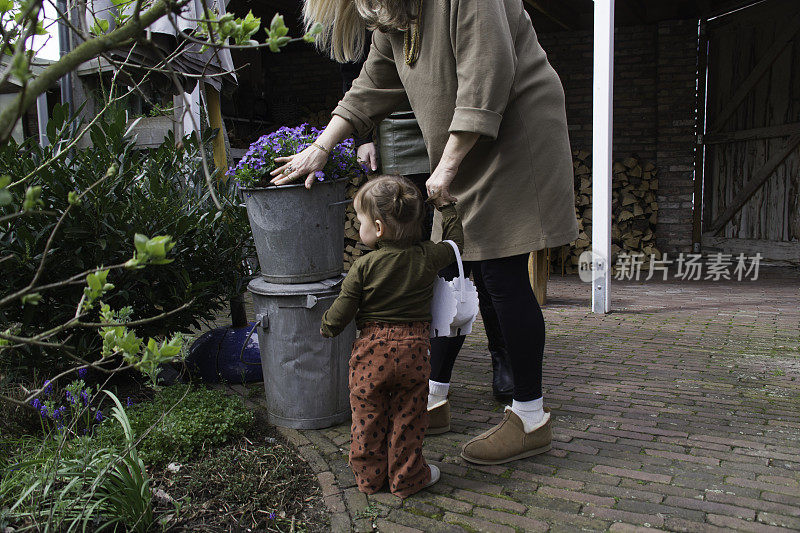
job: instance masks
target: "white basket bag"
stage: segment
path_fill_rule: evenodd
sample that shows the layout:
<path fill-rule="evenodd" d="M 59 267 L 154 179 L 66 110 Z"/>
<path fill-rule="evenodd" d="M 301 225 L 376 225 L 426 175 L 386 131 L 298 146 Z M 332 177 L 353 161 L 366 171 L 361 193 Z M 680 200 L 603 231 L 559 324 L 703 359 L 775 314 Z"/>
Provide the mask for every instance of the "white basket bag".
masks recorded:
<path fill-rule="evenodd" d="M 462 260 L 457 245 L 452 241 L 446 240 L 454 249 L 458 267 L 459 275 L 450 282 L 438 276 L 434 284 L 433 296 L 431 306 L 432 321 L 431 326 L 431 337 L 452 337 L 470 334 L 479 309 L 477 290 L 472 281 L 465 277 Z"/>

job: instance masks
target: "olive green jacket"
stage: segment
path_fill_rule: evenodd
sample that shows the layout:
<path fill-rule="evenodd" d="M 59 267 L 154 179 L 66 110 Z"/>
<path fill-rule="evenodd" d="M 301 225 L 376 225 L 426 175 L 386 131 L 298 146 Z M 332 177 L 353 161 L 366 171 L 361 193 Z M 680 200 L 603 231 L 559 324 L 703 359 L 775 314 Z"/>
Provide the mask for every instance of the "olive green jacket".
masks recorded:
<path fill-rule="evenodd" d="M 323 316 L 321 330 L 325 337 L 337 336 L 355 317 L 358 328 L 370 321 L 399 323 L 403 322 L 431 321 L 430 309 L 434 284 L 438 271 L 456 260 L 454 250 L 448 243 L 427 241 L 403 247 L 391 242 L 379 242 L 377 249 L 358 259 L 352 266 L 342 284 L 340 294 Z M 443 220 L 445 239 L 454 241 L 461 250 L 465 244 L 461 222 L 454 206 L 450 205 L 439 211 Z"/>
<path fill-rule="evenodd" d="M 424 138 L 432 171 L 440 160 L 450 132 L 474 132 L 482 135 L 463 161 L 449 191 L 458 199 L 466 241 L 464 260 L 479 260 L 503 257 L 566 244 L 578 237 L 571 150 L 567 130 L 564 92 L 558 76 L 549 63 L 521 0 L 427 0 L 423 1 L 420 54 L 413 66 L 405 64 L 403 33 L 374 31 L 368 58 L 353 85 L 333 112 L 351 122 L 360 136 L 364 136 L 408 97 Z M 442 236 L 441 215 L 435 214 L 433 240 Z"/>

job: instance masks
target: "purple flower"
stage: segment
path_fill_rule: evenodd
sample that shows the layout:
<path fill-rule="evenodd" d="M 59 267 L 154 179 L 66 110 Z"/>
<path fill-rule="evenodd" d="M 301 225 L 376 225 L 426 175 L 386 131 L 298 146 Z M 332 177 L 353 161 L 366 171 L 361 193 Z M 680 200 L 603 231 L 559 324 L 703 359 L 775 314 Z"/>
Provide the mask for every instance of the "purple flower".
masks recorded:
<path fill-rule="evenodd" d="M 43 389 L 45 396 L 49 396 L 52 392 L 53 388 L 51 383 L 50 380 L 46 380 L 43 385 Z"/>
<path fill-rule="evenodd" d="M 47 418 L 49 415 L 48 409 L 45 405 L 41 405 L 40 410 L 39 408 L 40 416 L 43 418 Z"/>
<path fill-rule="evenodd" d="M 81 391 L 81 393 L 80 395 L 85 404 L 87 404 L 87 406 L 90 400 L 90 399 L 86 391 Z"/>
<path fill-rule="evenodd" d="M 41 408 L 42 404 L 40 400 L 38 398 L 34 398 L 30 403 L 33 408 L 37 409 L 37 410 Z"/>
<path fill-rule="evenodd" d="M 325 176 L 325 173 L 321 171 L 315 171 L 315 173 L 314 174 L 318 181 L 323 181 Z"/>
<path fill-rule="evenodd" d="M 78 377 L 82 379 L 85 379 L 87 375 L 88 372 L 86 368 L 82 368 L 78 370 Z"/>
<path fill-rule="evenodd" d="M 75 405 L 77 400 L 75 398 L 69 390 L 68 389 L 65 393 L 66 400 L 72 405 Z"/>
<path fill-rule="evenodd" d="M 126 407 L 129 407 L 133 405 L 133 402 L 130 397 L 127 397 L 126 402 Z"/>
<path fill-rule="evenodd" d="M 102 413 L 103 412 L 99 410 L 96 412 L 95 419 L 98 422 L 102 422 L 103 418 L 104 418 Z"/>

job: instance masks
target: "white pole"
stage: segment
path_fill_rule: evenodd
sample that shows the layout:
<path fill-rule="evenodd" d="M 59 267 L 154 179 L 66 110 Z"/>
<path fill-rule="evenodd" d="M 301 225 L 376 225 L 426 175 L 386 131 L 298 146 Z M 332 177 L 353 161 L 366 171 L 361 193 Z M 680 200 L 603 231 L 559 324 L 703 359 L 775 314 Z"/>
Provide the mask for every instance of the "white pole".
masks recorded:
<path fill-rule="evenodd" d="M 595 266 L 592 285 L 592 312 L 606 314 L 610 309 L 611 212 L 613 125 L 614 10 L 614 0 L 594 0 L 594 65 L 593 88 L 593 141 L 592 250 L 597 254 L 593 262 Z"/>
<path fill-rule="evenodd" d="M 49 140 L 47 136 L 46 129 L 49 117 L 48 111 L 47 94 L 46 92 L 41 94 L 37 97 L 37 114 L 39 133 L 39 142 L 42 147 L 45 147 L 49 145 Z"/>

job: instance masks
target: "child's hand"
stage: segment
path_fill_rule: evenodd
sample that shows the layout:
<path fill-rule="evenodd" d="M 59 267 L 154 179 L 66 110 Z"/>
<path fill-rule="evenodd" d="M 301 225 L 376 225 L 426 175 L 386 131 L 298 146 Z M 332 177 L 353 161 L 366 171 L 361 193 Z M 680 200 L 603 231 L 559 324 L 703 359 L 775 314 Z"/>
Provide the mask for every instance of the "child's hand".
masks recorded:
<path fill-rule="evenodd" d="M 427 202 L 434 205 L 435 207 L 440 208 L 446 205 L 456 202 L 456 198 L 451 196 L 448 194 L 446 198 L 440 194 L 436 195 L 428 198 Z"/>

